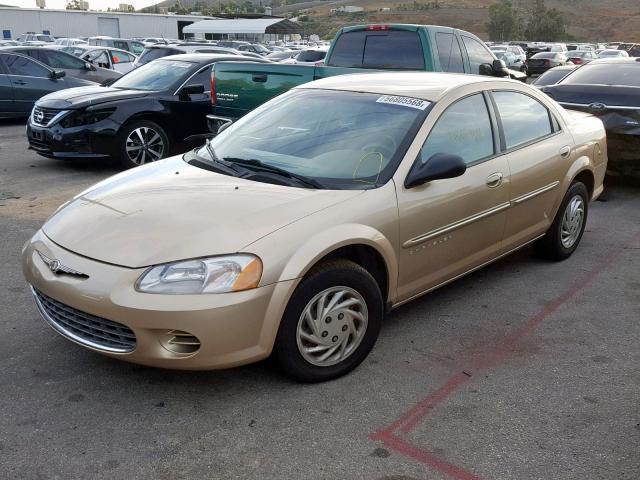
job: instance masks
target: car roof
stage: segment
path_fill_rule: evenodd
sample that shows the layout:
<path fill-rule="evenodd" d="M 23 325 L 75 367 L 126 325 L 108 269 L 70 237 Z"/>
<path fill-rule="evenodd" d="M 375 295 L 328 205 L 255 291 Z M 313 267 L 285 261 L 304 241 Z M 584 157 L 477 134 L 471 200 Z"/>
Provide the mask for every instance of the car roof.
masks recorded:
<path fill-rule="evenodd" d="M 373 73 L 360 73 L 334 76 L 301 85 L 295 88 L 302 89 L 307 88 L 340 90 L 381 94 L 386 95 L 402 95 L 432 101 L 438 101 L 449 89 L 471 84 L 479 84 L 500 81 L 521 84 L 512 80 L 500 79 L 493 77 L 465 74 L 459 74 L 439 72 L 377 72 Z"/>
<path fill-rule="evenodd" d="M 591 61 L 588 65 L 595 64 L 636 64 L 640 66 L 640 58 L 632 57 L 615 57 L 613 58 L 602 58 Z"/>
<path fill-rule="evenodd" d="M 254 57 L 248 57 L 244 56 L 215 53 L 189 53 L 185 54 L 179 54 L 162 57 L 153 61 L 168 60 L 178 60 L 193 63 L 205 63 L 211 60 L 224 61 L 222 60 L 237 61 L 252 61 L 257 59 Z"/>

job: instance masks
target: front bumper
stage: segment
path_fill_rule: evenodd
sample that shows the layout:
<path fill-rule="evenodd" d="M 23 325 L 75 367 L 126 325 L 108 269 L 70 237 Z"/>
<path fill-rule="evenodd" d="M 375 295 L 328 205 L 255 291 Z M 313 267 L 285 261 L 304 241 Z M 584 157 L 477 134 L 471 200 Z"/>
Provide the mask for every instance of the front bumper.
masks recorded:
<path fill-rule="evenodd" d="M 76 336 L 69 334 L 69 329 L 57 328 L 45 314 L 45 319 L 56 331 L 75 343 L 105 355 L 139 364 L 165 368 L 194 370 L 225 368 L 254 362 L 267 357 L 271 352 L 286 303 L 296 284 L 295 280 L 277 283 L 242 292 L 224 294 L 194 295 L 164 295 L 146 294 L 135 291 L 133 285 L 145 269 L 128 268 L 107 264 L 82 257 L 60 247 L 39 231 L 24 247 L 22 255 L 24 276 L 34 289 L 59 303 L 70 311 L 119 323 L 135 333 L 135 346 L 131 352 L 113 352 L 101 345 L 86 341 L 82 334 Z M 167 346 L 167 335 L 174 331 L 187 332 L 201 342 L 197 351 L 187 354 L 173 350 Z M 56 259 L 68 268 L 84 274 L 89 278 L 52 272 L 40 253 L 51 259 Z M 39 310 L 43 314 L 42 305 L 38 305 Z"/>
<path fill-rule="evenodd" d="M 79 158 L 109 158 L 117 155 L 117 144 L 114 140 L 120 125 L 110 120 L 105 120 L 96 124 L 69 128 L 64 128 L 57 122 L 47 127 L 37 125 L 29 118 L 26 129 L 29 148 L 48 158 L 64 158 L 68 159 Z"/>

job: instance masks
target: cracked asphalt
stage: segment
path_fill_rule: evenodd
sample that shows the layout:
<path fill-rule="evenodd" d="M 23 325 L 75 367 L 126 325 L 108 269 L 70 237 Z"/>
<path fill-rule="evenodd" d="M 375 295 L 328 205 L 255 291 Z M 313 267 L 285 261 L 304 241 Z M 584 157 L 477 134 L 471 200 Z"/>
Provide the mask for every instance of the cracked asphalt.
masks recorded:
<path fill-rule="evenodd" d="M 269 361 L 241 368 L 211 372 L 175 372 L 130 365 L 89 352 L 58 336 L 40 319 L 20 270 L 20 248 L 60 203 L 117 170 L 107 163 L 56 161 L 42 158 L 27 149 L 23 122 L 0 122 L 0 399 L 0 478 L 15 479 L 370 479 L 374 480 L 457 479 L 576 479 L 638 480 L 640 469 L 640 187 L 608 183 L 604 202 L 593 202 L 583 243 L 570 259 L 556 264 L 538 259 L 529 247 L 393 312 L 386 321 L 377 344 L 369 358 L 354 373 L 333 382 L 300 386 L 281 377 Z"/>

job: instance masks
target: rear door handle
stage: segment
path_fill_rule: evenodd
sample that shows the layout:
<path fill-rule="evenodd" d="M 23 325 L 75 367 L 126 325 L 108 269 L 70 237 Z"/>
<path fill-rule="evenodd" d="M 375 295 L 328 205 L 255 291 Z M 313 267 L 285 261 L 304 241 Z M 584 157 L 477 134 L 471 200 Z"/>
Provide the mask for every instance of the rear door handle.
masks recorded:
<path fill-rule="evenodd" d="M 567 158 L 570 154 L 571 153 L 571 149 L 569 146 L 565 146 L 561 148 L 559 152 L 561 157 L 563 158 Z"/>
<path fill-rule="evenodd" d="M 22 80 L 17 80 L 13 82 L 14 84 L 21 85 L 25 85 L 28 83 Z"/>
<path fill-rule="evenodd" d="M 490 188 L 495 188 L 501 185 L 503 180 L 503 175 L 501 172 L 497 172 L 488 176 L 486 180 L 486 185 Z"/>
<path fill-rule="evenodd" d="M 261 83 L 265 83 L 267 80 L 267 74 L 254 74 L 253 76 L 252 74 L 252 79 L 254 82 Z"/>

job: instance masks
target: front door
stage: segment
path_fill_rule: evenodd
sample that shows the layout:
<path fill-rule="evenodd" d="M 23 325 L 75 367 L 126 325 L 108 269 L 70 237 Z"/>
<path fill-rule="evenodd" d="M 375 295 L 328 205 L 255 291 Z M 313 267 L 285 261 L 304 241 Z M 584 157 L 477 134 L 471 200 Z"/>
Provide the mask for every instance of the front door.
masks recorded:
<path fill-rule="evenodd" d="M 27 114 L 31 111 L 35 102 L 41 97 L 52 91 L 57 89 L 55 85 L 56 80 L 50 78 L 50 70 L 34 60 L 25 56 L 8 54 L 3 57 L 13 89 L 14 99 L 17 112 Z"/>
<path fill-rule="evenodd" d="M 401 184 L 396 185 L 400 220 L 400 263 L 398 289 L 398 300 L 403 301 L 454 278 L 493 259 L 500 254 L 509 200 L 509 170 L 506 156 L 499 154 L 497 134 L 487 106 L 487 98 L 480 92 L 456 101 L 445 110 L 431 129 L 416 161 L 425 163 L 436 153 L 460 155 L 467 165 L 467 171 L 461 176 L 450 179 L 436 180 L 408 189 Z"/>

